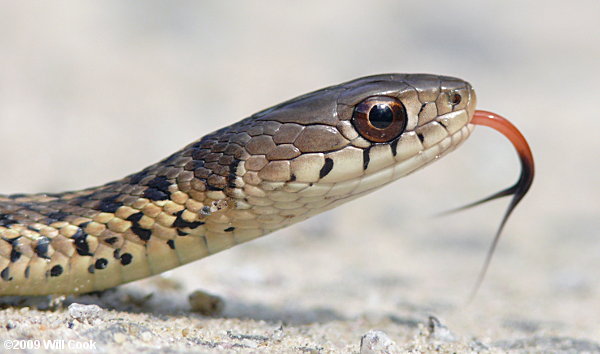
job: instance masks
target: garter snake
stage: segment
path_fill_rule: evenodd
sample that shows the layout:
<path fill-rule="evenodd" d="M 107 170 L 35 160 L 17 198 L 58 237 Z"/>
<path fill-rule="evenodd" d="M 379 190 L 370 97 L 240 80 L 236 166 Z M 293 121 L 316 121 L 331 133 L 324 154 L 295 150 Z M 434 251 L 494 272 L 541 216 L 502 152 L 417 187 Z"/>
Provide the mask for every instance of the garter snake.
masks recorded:
<path fill-rule="evenodd" d="M 423 167 L 456 148 L 472 132 L 477 98 L 470 84 L 457 78 L 423 74 L 387 74 L 361 78 L 306 94 L 260 112 L 205 136 L 157 163 L 115 182 L 85 190 L 55 194 L 0 195 L 0 295 L 32 295 L 82 293 L 100 290 L 159 273 L 229 248 L 303 220 L 372 191 Z M 507 190 L 501 195 L 515 194 L 508 214 L 529 188 L 531 177 L 517 183 L 519 190 Z M 524 167 L 525 175 L 533 177 L 533 159 Z M 490 121 L 480 117 L 480 124 Z"/>

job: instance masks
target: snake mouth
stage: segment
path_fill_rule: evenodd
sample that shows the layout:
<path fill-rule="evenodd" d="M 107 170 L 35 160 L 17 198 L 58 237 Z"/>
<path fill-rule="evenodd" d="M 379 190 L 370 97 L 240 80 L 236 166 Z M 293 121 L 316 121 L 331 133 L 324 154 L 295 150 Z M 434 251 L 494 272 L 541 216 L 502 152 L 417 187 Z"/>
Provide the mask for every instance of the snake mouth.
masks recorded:
<path fill-rule="evenodd" d="M 513 196 L 502 218 L 491 245 L 489 249 L 483 266 L 478 277 L 475 287 L 470 295 L 472 300 L 481 284 L 489 266 L 491 259 L 499 240 L 501 234 L 508 219 L 518 204 L 529 190 L 534 178 L 534 162 L 532 152 L 526 139 L 516 127 L 509 121 L 505 118 L 495 113 L 481 110 L 476 110 L 473 115 L 470 123 L 474 125 L 480 125 L 489 127 L 503 134 L 513 145 L 518 154 L 521 164 L 521 172 L 517 181 L 511 186 L 480 200 L 453 210 L 454 211 L 462 210 L 485 203 L 486 202 L 507 196 Z"/>

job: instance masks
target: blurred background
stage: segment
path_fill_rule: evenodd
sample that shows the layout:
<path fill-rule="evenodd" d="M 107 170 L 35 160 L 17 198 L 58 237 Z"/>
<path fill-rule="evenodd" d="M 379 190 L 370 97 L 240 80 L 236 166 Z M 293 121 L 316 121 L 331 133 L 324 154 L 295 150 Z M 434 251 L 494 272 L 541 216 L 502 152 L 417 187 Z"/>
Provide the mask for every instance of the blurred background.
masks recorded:
<path fill-rule="evenodd" d="M 469 307 L 464 306 L 508 199 L 445 217 L 432 217 L 439 212 L 484 197 L 515 182 L 520 166 L 510 143 L 497 133 L 481 126 L 461 148 L 433 165 L 379 191 L 303 223 L 170 273 L 190 290 L 203 288 L 224 296 L 227 316 L 272 319 L 288 317 L 289 321 L 347 319 L 379 312 L 410 317 L 432 312 L 443 317 L 462 335 L 502 337 L 504 333 L 565 335 L 600 339 L 600 186 L 600 118 L 598 114 L 600 66 L 600 1 L 488 2 L 458 0 L 449 2 L 377 1 L 230 2 L 220 1 L 69 2 L 5 3 L 0 11 L 0 187 L 2 193 L 60 191 L 102 184 L 142 169 L 207 133 L 296 95 L 365 75 L 389 72 L 426 72 L 460 77 L 471 82 L 478 92 L 479 108 L 506 115 L 528 138 L 536 159 L 537 174 L 534 186 L 510 219 L 478 298 Z M 174 302 L 186 303 L 185 292 L 174 297 Z"/>

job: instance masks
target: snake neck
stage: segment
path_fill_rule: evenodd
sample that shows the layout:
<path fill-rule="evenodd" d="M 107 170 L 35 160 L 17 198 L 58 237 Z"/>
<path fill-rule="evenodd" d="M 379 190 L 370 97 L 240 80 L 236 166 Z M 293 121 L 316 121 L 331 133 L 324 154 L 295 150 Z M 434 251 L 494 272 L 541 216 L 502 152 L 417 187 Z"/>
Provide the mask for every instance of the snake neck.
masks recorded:
<path fill-rule="evenodd" d="M 218 136 L 228 135 L 222 131 L 217 135 L 211 134 L 189 145 L 167 158 L 139 172 L 105 185 L 80 191 L 51 194 L 19 195 L 0 196 L 0 294 L 77 293 L 100 290 L 170 269 L 252 239 L 279 227 L 264 227 L 246 210 L 238 210 L 235 189 L 238 182 L 237 167 L 243 157 L 239 145 L 220 146 Z"/>

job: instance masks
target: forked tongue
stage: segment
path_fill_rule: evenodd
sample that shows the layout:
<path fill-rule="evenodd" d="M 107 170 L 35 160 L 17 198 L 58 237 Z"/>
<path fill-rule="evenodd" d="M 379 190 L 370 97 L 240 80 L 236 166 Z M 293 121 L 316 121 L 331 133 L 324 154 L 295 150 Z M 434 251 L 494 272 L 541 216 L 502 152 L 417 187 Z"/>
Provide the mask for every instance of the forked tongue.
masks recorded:
<path fill-rule="evenodd" d="M 519 178 L 514 185 L 498 192 L 483 199 L 453 210 L 454 211 L 463 210 L 499 198 L 512 195 L 512 198 L 505 212 L 486 256 L 484 264 L 479 274 L 474 288 L 471 293 L 469 302 L 472 301 L 481 285 L 490 264 L 493 255 L 506 222 L 517 205 L 528 191 L 532 183 L 534 176 L 534 160 L 529 146 L 525 138 L 515 126 L 506 119 L 499 115 L 488 111 L 476 110 L 472 119 L 471 123 L 475 125 L 480 125 L 489 127 L 499 132 L 509 139 L 515 148 L 519 156 L 521 164 L 521 172 Z"/>

